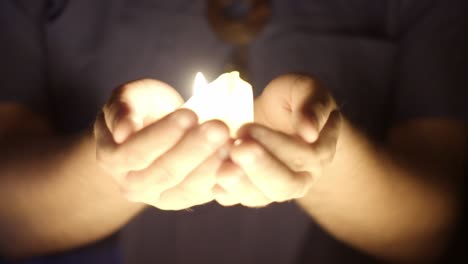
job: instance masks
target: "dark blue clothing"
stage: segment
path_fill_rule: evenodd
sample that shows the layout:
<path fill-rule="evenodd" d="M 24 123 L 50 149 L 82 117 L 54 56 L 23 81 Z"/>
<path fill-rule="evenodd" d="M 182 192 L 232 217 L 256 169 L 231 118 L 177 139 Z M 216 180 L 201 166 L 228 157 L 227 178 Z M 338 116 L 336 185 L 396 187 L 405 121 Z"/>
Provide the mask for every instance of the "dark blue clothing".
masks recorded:
<path fill-rule="evenodd" d="M 290 71 L 313 74 L 331 89 L 345 115 L 356 125 L 378 141 L 384 139 L 390 127 L 412 119 L 441 117 L 468 120 L 466 85 L 468 81 L 467 3 L 463 0 L 380 0 L 274 0 L 271 20 L 250 46 L 249 67 L 251 81 L 257 94 L 276 76 Z M 0 100 L 19 102 L 48 116 L 63 133 L 72 133 L 88 128 L 114 88 L 127 81 L 142 78 L 156 78 L 171 84 L 185 97 L 189 96 L 195 72 L 202 71 L 210 80 L 220 74 L 233 49 L 214 35 L 205 17 L 205 1 L 181 0 L 170 1 L 152 0 L 111 0 L 49 1 L 5 0 L 0 3 Z M 163 212 L 153 208 L 131 224 L 130 231 L 137 232 L 144 228 L 136 242 L 127 244 L 133 263 L 271 263 L 291 263 L 303 261 L 310 263 L 371 263 L 376 261 L 337 241 L 318 226 L 293 203 L 283 203 L 260 209 L 250 209 L 238 207 L 222 208 L 214 204 L 196 207 L 193 212 Z M 84 260 L 93 249 L 89 248 L 71 254 Z"/>

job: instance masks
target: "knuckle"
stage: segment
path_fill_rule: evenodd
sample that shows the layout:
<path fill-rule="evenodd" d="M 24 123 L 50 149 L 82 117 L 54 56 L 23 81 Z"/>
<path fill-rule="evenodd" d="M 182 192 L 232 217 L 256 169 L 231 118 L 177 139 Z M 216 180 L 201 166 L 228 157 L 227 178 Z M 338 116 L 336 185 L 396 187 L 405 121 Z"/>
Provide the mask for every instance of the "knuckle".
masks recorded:
<path fill-rule="evenodd" d="M 144 168 L 143 164 L 148 165 L 147 156 L 142 150 L 136 147 L 130 147 L 126 149 L 119 149 L 115 155 L 117 157 L 115 158 L 119 160 L 119 163 L 123 164 L 130 169 L 135 170 L 145 169 Z"/>
<path fill-rule="evenodd" d="M 198 197 L 200 197 L 202 194 L 195 189 L 185 184 L 182 184 L 178 186 L 177 185 L 178 193 L 180 193 L 180 194 L 179 198 L 187 202 L 192 201 L 196 201 Z"/>
<path fill-rule="evenodd" d="M 182 192 L 187 193 L 189 193 L 194 195 L 198 195 L 202 194 L 204 190 L 203 189 L 204 185 L 201 184 L 197 182 L 187 182 L 183 184 L 181 184 L 176 188 L 179 188 Z"/>
<path fill-rule="evenodd" d="M 261 161 L 267 158 L 268 154 L 266 150 L 260 145 L 257 143 L 255 143 L 250 145 L 248 150 L 251 154 L 254 161 Z"/>
<path fill-rule="evenodd" d="M 249 142 L 244 144 L 237 148 L 235 148 L 231 151 L 231 155 L 232 159 L 236 161 L 241 163 L 244 168 L 253 166 L 257 171 L 261 166 L 265 166 L 265 162 L 269 159 L 269 154 L 262 146 L 257 143 L 253 142 Z"/>
<path fill-rule="evenodd" d="M 121 194 L 126 200 L 134 202 L 144 202 L 144 199 L 141 194 L 136 191 L 130 189 L 126 187 L 122 187 L 122 185 L 120 189 Z"/>
<path fill-rule="evenodd" d="M 134 190 L 140 192 L 140 193 L 145 192 L 149 189 L 153 190 L 155 189 L 153 185 L 147 184 L 148 180 L 148 175 L 147 171 L 142 170 L 144 171 L 128 171 L 125 176 L 126 177 L 123 177 L 124 180 L 122 185 L 129 189 L 130 190 Z"/>
<path fill-rule="evenodd" d="M 115 156 L 115 153 L 105 148 L 97 148 L 96 151 L 96 160 L 99 165 L 104 167 L 105 168 L 111 169 L 116 166 L 113 166 L 113 163 L 114 165 L 116 160 Z"/>
<path fill-rule="evenodd" d="M 155 183 L 157 185 L 161 188 L 164 188 L 169 185 L 177 179 L 178 179 L 178 176 L 176 172 L 172 167 L 168 166 L 160 166 L 156 172 Z"/>
<path fill-rule="evenodd" d="M 293 158 L 292 165 L 293 169 L 297 171 L 299 171 L 304 170 L 306 166 L 306 162 L 304 157 L 300 156 L 296 156 L 298 157 Z"/>

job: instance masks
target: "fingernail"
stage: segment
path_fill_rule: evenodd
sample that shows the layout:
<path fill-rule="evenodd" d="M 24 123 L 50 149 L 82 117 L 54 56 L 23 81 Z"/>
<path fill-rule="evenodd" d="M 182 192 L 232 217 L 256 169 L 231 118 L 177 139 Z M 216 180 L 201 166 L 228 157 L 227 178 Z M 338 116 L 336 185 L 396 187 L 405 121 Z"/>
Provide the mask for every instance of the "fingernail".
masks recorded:
<path fill-rule="evenodd" d="M 233 144 L 234 146 L 238 146 L 243 142 L 242 139 L 236 139 Z"/>
<path fill-rule="evenodd" d="M 221 142 L 225 140 L 226 140 L 226 136 L 222 133 L 219 131 L 217 131 L 212 129 L 207 131 L 206 132 L 206 136 L 209 141 L 215 143 Z"/>
<path fill-rule="evenodd" d="M 249 128 L 248 133 L 253 139 L 256 139 L 259 140 L 266 136 L 265 135 L 267 131 L 262 127 L 258 126 L 253 126 Z"/>
<path fill-rule="evenodd" d="M 298 133 L 302 138 L 302 139 L 309 143 L 312 143 L 316 141 L 318 137 L 318 133 L 317 129 L 311 122 L 307 120 L 303 120 L 300 125 Z"/>
<path fill-rule="evenodd" d="M 226 141 L 228 139 L 228 135 L 220 129 L 215 127 L 212 124 L 208 123 L 204 123 L 200 128 L 202 133 L 203 133 L 207 140 L 213 143 L 218 143 Z"/>
<path fill-rule="evenodd" d="M 194 117 L 193 116 L 188 114 L 189 113 L 185 113 L 184 114 L 185 110 L 181 110 L 173 113 L 172 118 L 174 119 L 178 126 L 182 128 L 183 129 L 187 129 L 191 127 L 195 124 L 196 121 Z"/>
<path fill-rule="evenodd" d="M 125 141 L 131 134 L 134 130 L 135 124 L 134 126 L 133 121 L 127 118 L 125 118 L 117 124 L 116 128 L 113 134 L 115 142 L 119 143 L 119 144 Z"/>
<path fill-rule="evenodd" d="M 225 146 L 223 147 L 222 147 L 218 150 L 216 154 L 218 158 L 218 159 L 223 160 L 227 160 L 229 156 L 229 148 Z"/>

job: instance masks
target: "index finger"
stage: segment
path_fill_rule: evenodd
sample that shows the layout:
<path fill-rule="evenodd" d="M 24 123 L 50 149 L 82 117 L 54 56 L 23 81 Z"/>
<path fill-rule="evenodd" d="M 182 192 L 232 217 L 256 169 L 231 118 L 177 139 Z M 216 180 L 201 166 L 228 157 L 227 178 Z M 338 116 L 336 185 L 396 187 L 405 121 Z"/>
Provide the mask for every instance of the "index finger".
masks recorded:
<path fill-rule="evenodd" d="M 305 194 L 311 184 L 312 178 L 310 174 L 303 172 L 294 172 L 287 166 L 259 144 L 252 140 L 247 140 L 232 148 L 231 155 L 232 160 L 242 168 L 256 187 L 269 199 L 280 202 L 301 197 Z"/>

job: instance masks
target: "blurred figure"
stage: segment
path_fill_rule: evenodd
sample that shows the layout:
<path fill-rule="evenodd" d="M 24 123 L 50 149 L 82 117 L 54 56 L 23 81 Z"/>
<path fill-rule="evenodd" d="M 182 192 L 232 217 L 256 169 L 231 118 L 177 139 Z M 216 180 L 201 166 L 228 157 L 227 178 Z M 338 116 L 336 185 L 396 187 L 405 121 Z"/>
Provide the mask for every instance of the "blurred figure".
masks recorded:
<path fill-rule="evenodd" d="M 463 164 L 467 143 L 466 73 L 468 66 L 466 3 L 462 1 L 272 1 L 269 21 L 247 49 L 226 43 L 217 38 L 205 15 L 204 1 L 107 0 L 97 1 L 33 1 L 7 0 L 0 3 L 2 71 L 0 78 L 0 133 L 1 137 L 0 184 L 1 254 L 7 258 L 44 263 L 117 263 L 121 261 L 114 234 L 147 205 L 154 206 L 153 227 L 144 231 L 154 235 L 149 246 L 152 255 L 136 262 L 204 263 L 361 263 L 382 261 L 425 262 L 438 259 L 445 250 L 459 215 Z M 212 78 L 219 75 L 237 52 L 249 57 L 244 61 L 251 82 L 259 95 L 255 103 L 255 122 L 240 129 L 238 144 L 233 144 L 225 124 L 215 120 L 200 124 L 192 111 L 178 108 L 190 94 L 191 81 L 195 72 L 202 71 Z M 192 212 L 171 210 L 187 209 L 197 205 Z"/>

